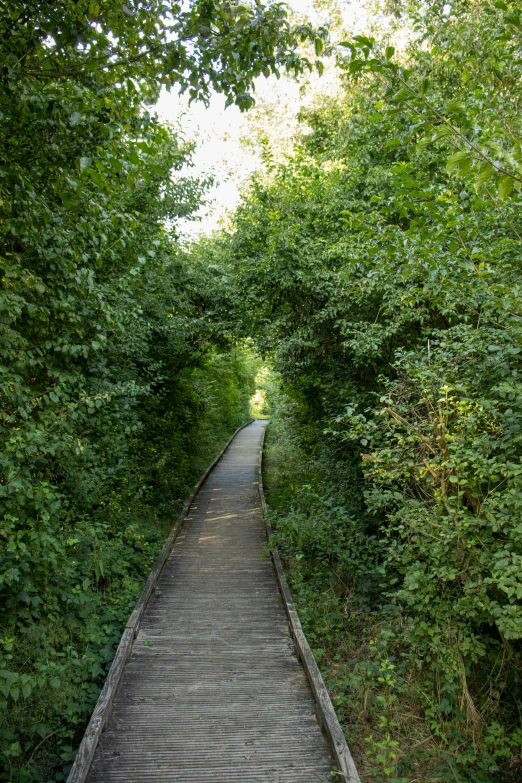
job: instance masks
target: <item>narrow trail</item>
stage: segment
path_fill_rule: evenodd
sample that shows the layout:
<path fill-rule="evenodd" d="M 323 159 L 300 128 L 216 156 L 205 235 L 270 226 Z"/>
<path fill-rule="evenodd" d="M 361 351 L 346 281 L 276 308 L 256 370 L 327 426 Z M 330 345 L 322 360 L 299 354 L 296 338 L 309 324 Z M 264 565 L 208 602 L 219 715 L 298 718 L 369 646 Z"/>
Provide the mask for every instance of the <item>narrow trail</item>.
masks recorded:
<path fill-rule="evenodd" d="M 331 751 L 315 717 L 315 703 L 303 669 L 297 658 L 271 560 L 263 555 L 266 537 L 257 488 L 257 471 L 265 421 L 255 421 L 239 432 L 198 493 L 146 609 L 140 629 L 114 699 L 112 713 L 98 745 L 87 779 L 88 783 L 324 783 L 328 783 L 333 766 Z"/>

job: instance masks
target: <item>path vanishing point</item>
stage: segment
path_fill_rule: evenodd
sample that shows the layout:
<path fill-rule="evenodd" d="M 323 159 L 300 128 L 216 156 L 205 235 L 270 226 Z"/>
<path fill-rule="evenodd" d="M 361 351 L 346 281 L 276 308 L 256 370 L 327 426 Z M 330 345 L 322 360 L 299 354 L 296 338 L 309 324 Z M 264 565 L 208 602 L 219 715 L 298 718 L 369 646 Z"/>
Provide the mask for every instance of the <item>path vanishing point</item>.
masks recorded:
<path fill-rule="evenodd" d="M 293 634 L 272 561 L 265 553 L 267 536 L 258 487 L 259 470 L 265 422 L 256 420 L 239 431 L 197 492 L 147 600 L 137 629 L 130 629 L 128 652 L 114 663 L 105 688 L 70 775 L 70 783 L 322 783 L 359 780 L 346 746 L 345 774 L 332 776 L 332 771 L 341 767 L 331 736 L 322 731 L 317 717 L 325 727 L 323 703 L 333 713 L 323 682 L 314 685 L 302 654 L 297 655 Z M 340 731 L 335 716 L 327 716 L 335 731 Z M 338 733 L 335 738 L 340 749 L 345 739 Z"/>

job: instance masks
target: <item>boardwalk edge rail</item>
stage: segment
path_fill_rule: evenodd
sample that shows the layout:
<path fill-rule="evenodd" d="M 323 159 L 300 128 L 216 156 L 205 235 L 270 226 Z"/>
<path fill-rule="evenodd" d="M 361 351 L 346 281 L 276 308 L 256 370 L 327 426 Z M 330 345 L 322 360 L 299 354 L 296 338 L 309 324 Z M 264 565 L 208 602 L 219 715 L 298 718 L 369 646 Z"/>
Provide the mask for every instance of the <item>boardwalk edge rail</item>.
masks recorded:
<path fill-rule="evenodd" d="M 302 628 L 288 584 L 277 548 L 271 547 L 271 554 L 279 587 L 297 654 L 302 664 L 314 696 L 318 721 L 330 744 L 337 767 L 337 774 L 342 779 L 343 783 L 361 783 L 356 767 L 321 674 Z M 273 533 L 273 529 L 269 520 L 263 486 L 262 466 L 264 439 L 265 432 L 263 432 L 258 461 L 258 488 L 262 512 L 269 539 Z"/>
<path fill-rule="evenodd" d="M 194 487 L 174 525 L 156 561 L 126 625 L 101 692 L 86 729 L 66 783 L 84 783 L 88 774 L 97 745 L 106 723 L 111 713 L 112 703 L 126 663 L 130 655 L 134 640 L 138 632 L 143 614 L 154 589 L 162 569 L 172 550 L 175 541 L 197 493 L 212 470 L 222 457 L 240 430 L 252 423 L 253 419 L 237 428 Z"/>

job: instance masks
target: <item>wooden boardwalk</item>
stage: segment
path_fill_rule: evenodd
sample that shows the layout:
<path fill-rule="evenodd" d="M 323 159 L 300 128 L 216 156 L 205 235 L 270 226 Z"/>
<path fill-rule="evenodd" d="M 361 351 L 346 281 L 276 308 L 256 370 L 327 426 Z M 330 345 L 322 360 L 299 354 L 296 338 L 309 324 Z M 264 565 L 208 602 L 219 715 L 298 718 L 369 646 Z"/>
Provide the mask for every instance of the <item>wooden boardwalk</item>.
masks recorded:
<path fill-rule="evenodd" d="M 144 613 L 140 628 L 116 692 L 111 714 L 97 747 L 86 780 L 91 783 L 328 783 L 334 764 L 330 749 L 316 719 L 316 705 L 302 667 L 297 658 L 271 560 L 263 555 L 266 537 L 257 488 L 259 455 L 265 422 L 256 421 L 240 431 L 197 494 Z"/>

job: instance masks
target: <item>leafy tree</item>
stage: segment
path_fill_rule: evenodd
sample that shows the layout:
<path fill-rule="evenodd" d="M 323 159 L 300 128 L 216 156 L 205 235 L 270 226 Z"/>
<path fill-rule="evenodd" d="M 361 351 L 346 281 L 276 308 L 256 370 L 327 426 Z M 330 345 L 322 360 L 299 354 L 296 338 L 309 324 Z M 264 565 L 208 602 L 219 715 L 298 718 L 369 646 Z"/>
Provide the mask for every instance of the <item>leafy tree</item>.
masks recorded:
<path fill-rule="evenodd" d="M 144 2 L 70 2 L 56 4 L 15 2 L 4 8 L 0 54 L 3 65 L 2 77 L 5 87 L 16 92 L 21 81 L 27 80 L 40 85 L 54 79 L 110 86 L 122 93 L 139 97 L 136 81 L 149 99 L 153 99 L 162 84 L 188 90 L 191 98 L 208 99 L 211 89 L 224 94 L 228 103 L 236 102 L 243 109 L 252 105 L 253 80 L 260 75 L 278 74 L 282 66 L 297 74 L 311 64 L 297 53 L 297 42 L 309 39 L 321 41 L 326 31 L 317 32 L 307 25 L 292 27 L 288 20 L 286 6 L 280 2 L 266 5 L 259 0 L 247 5 L 236 1 L 194 0 L 190 3 Z"/>
<path fill-rule="evenodd" d="M 230 283 L 238 293 L 229 306 L 244 332 L 254 336 L 261 352 L 271 356 L 294 408 L 294 423 L 309 459 L 329 454 L 343 494 L 346 489 L 338 463 L 358 466 L 357 490 L 367 509 L 361 519 L 374 543 L 373 575 L 380 584 L 381 623 L 396 635 L 397 611 L 404 620 L 388 654 L 400 654 L 407 662 L 404 677 L 417 678 L 425 720 L 438 745 L 410 762 L 430 769 L 434 779 L 511 780 L 507 761 L 520 754 L 519 689 L 521 621 L 520 446 L 520 227 L 518 72 L 520 59 L 519 4 L 477 2 L 411 4 L 407 14 L 415 33 L 407 51 L 399 55 L 386 43 L 362 35 L 339 46 L 339 62 L 346 88 L 344 102 L 324 100 L 317 110 L 303 113 L 303 130 L 289 159 L 257 176 L 237 213 L 234 228 L 214 252 L 229 263 Z M 376 585 L 362 576 L 370 568 L 364 546 L 359 564 L 334 543 L 339 524 L 329 520 L 329 534 L 318 522 L 316 543 L 301 547 L 311 527 L 294 524 L 306 504 L 299 493 L 281 529 L 300 556 L 310 558 L 308 575 L 313 585 L 319 566 L 341 574 L 336 590 L 355 580 L 362 594 Z M 398 779 L 409 771 L 397 762 L 390 767 Z M 348 513 L 344 537 L 352 535 L 352 518 Z"/>
<path fill-rule="evenodd" d="M 199 207 L 207 183 L 179 174 L 190 161 L 192 147 L 148 109 L 163 85 L 189 92 L 191 99 L 205 99 L 215 89 L 243 108 L 251 106 L 253 78 L 288 67 L 297 72 L 310 65 L 296 53 L 299 41 L 318 35 L 309 27 L 292 28 L 282 5 L 205 2 L 178 3 L 9 2 L 0 5 L 0 326 L 1 333 L 0 504 L 0 678 L 2 781 L 63 780 L 124 624 L 171 521 L 193 481 L 235 426 L 245 421 L 256 369 L 254 360 L 240 345 L 232 355 L 229 336 L 218 337 L 211 327 L 213 272 L 195 264 L 178 246 L 176 219 L 189 216 Z"/>

